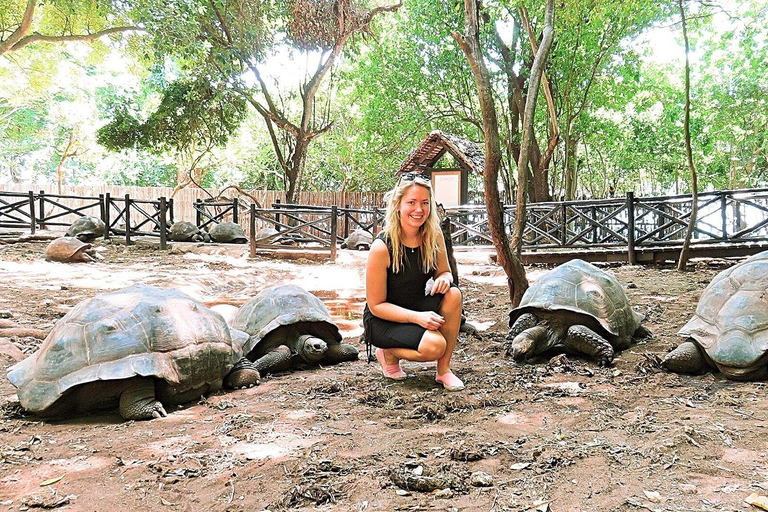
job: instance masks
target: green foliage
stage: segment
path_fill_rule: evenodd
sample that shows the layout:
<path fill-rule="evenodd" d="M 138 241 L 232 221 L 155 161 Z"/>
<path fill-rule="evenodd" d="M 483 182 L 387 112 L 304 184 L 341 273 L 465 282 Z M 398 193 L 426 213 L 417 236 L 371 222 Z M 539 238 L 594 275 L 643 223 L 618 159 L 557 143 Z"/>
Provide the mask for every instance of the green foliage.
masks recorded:
<path fill-rule="evenodd" d="M 177 172 L 175 166 L 160 163 L 155 160 L 146 158 L 137 160 L 126 159 L 122 160 L 116 172 L 110 174 L 104 177 L 106 183 L 110 185 L 125 186 L 161 186 L 172 187 L 176 185 Z"/>
<path fill-rule="evenodd" d="M 396 171 L 414 148 L 429 132 L 437 129 L 476 140 L 481 139 L 478 129 L 479 120 L 472 79 L 467 65 L 451 35 L 451 30 L 461 26 L 463 11 L 457 4 L 430 0 L 408 2 L 388 20 L 382 30 L 386 36 L 361 51 L 359 57 L 342 70 L 342 76 L 350 86 L 341 91 L 345 103 L 354 105 L 354 111 L 345 115 L 346 126 L 329 134 L 328 138 L 343 138 L 330 144 L 352 145 L 345 151 L 353 161 L 347 164 L 367 182 L 358 186 L 362 189 L 386 190 L 394 184 Z"/>
<path fill-rule="evenodd" d="M 286 189 L 285 176 L 261 116 L 243 102 L 263 101 L 260 84 L 247 69 L 257 65 L 268 87 L 273 87 L 275 110 L 286 119 L 301 120 L 303 92 L 295 84 L 308 80 L 298 64 L 317 61 L 308 48 L 325 48 L 339 21 L 325 18 L 325 32 L 313 35 L 310 18 L 291 16 L 301 1 L 141 0 L 118 4 L 97 0 L 44 0 L 38 3 L 33 30 L 49 35 L 75 34 L 128 23 L 121 9 L 130 7 L 134 22 L 140 21 L 147 30 L 141 37 L 83 45 L 36 44 L 0 57 L 0 179 L 53 179 L 65 144 L 73 133 L 81 152 L 65 161 L 65 182 L 95 181 L 139 185 L 176 185 L 176 173 L 195 164 L 210 171 L 204 177 L 210 185 L 238 184 L 243 187 Z M 677 34 L 679 19 L 674 3 L 578 0 L 562 2 L 556 13 L 555 43 L 546 73 L 553 87 L 561 132 L 570 118 L 570 134 L 576 139 L 580 190 L 576 193 L 603 197 L 614 185 L 617 196 L 634 189 L 637 194 L 686 192 L 688 186 L 683 147 L 682 44 L 666 39 L 661 56 L 650 53 L 658 45 L 644 34 Z M 387 190 L 394 182 L 396 169 L 428 132 L 438 129 L 482 142 L 474 82 L 463 55 L 450 33 L 464 28 L 462 2 L 409 1 L 393 15 L 377 18 L 365 43 L 349 47 L 318 93 L 318 107 L 308 116 L 310 129 L 335 119 L 331 130 L 312 140 L 307 153 L 304 189 Z M 702 189 L 762 186 L 768 182 L 768 44 L 765 1 L 726 2 L 730 17 L 701 2 L 685 2 L 697 15 L 691 18 L 693 151 Z M 481 30 L 502 123 L 502 139 L 511 147 L 515 143 L 506 78 L 502 71 L 500 49 L 492 37 L 495 26 L 509 44 L 523 85 L 532 55 L 527 36 L 519 25 L 518 3 L 489 1 L 482 4 L 489 17 Z M 26 1 L 0 1 L 0 42 L 17 26 Z M 550 189 L 556 197 L 562 191 L 564 155 L 561 139 L 550 167 Z M 542 95 L 535 127 L 540 144 L 548 137 L 547 115 Z M 294 75 L 277 75 L 269 62 L 271 54 L 283 55 Z M 296 139 L 277 128 L 283 156 L 289 161 Z M 540 31 L 542 3 L 526 1 L 534 31 Z M 334 2 L 316 2 L 315 9 L 325 13 Z M 374 6 L 355 3 L 356 14 Z M 665 29 L 656 32 L 654 20 Z"/>
<path fill-rule="evenodd" d="M 108 150 L 118 152 L 125 149 L 137 149 L 143 146 L 142 139 L 142 124 L 132 115 L 128 111 L 127 105 L 120 105 L 115 109 L 113 119 L 97 131 L 97 142 Z"/>
<path fill-rule="evenodd" d="M 115 151 L 126 149 L 142 149 L 158 154 L 170 151 L 187 152 L 198 149 L 224 146 L 245 115 L 246 105 L 242 98 L 227 88 L 215 86 L 203 79 L 180 79 L 169 84 L 158 107 L 143 124 L 130 113 L 126 104 L 117 105 L 112 120 L 97 131 L 97 141 L 108 149 Z"/>

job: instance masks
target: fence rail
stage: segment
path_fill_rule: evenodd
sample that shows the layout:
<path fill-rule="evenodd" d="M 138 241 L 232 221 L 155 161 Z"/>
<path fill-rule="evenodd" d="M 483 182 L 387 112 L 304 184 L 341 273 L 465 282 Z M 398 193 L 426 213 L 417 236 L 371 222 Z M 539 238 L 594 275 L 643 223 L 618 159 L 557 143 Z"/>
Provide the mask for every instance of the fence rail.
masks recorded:
<path fill-rule="evenodd" d="M 693 198 L 689 195 L 637 198 L 630 192 L 625 198 L 528 204 L 522 251 L 596 252 L 602 250 L 623 253 L 628 261 L 636 263 L 638 253 L 652 249 L 665 248 L 668 252 L 682 244 L 693 209 Z M 376 207 L 344 207 L 321 205 L 284 204 L 278 198 L 266 208 L 250 203 L 248 209 L 236 198 L 215 200 L 196 198 L 192 202 L 193 220 L 198 227 L 207 228 L 216 223 L 227 221 L 240 222 L 251 242 L 251 254 L 256 248 L 284 247 L 287 241 L 305 248 L 317 247 L 329 250 L 334 259 L 337 242 L 358 228 L 375 234 L 383 224 L 383 211 Z M 47 193 L 0 191 L 0 227 L 35 229 L 69 225 L 80 215 L 100 216 L 109 228 L 105 237 L 122 234 L 129 244 L 134 237 L 157 237 L 164 249 L 173 219 L 182 220 L 176 213 L 184 205 L 177 199 L 138 199 L 126 194 L 119 198 L 108 192 L 97 196 L 69 196 Z M 692 247 L 720 246 L 733 247 L 749 247 L 753 252 L 768 246 L 768 188 L 709 192 L 698 195 L 698 213 L 692 237 Z M 451 223 L 451 241 L 454 246 L 492 245 L 485 206 L 459 206 L 445 209 Z M 504 224 L 510 235 L 515 219 L 514 205 L 504 208 Z M 255 235 L 268 226 L 278 232 L 258 240 Z"/>

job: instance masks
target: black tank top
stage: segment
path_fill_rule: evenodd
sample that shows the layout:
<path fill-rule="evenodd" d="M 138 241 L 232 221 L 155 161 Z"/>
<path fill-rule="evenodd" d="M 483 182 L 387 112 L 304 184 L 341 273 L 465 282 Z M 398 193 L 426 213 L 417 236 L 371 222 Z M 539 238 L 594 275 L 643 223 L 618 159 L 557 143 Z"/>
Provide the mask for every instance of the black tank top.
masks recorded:
<path fill-rule="evenodd" d="M 434 269 L 426 273 L 422 270 L 421 255 L 421 248 L 413 248 L 402 246 L 404 257 L 398 273 L 392 271 L 393 261 L 391 241 L 385 233 L 381 233 L 377 236 L 386 243 L 390 258 L 390 264 L 387 269 L 387 294 L 386 301 L 399 306 L 416 311 L 426 311 L 432 309 L 432 301 L 426 300 L 424 292 L 426 283 L 434 275 Z"/>

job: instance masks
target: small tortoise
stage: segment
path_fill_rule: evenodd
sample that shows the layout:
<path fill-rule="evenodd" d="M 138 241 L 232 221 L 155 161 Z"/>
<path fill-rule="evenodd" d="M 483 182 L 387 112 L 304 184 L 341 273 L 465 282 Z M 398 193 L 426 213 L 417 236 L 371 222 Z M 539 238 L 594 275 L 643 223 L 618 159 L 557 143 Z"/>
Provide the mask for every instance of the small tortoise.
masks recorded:
<path fill-rule="evenodd" d="M 194 223 L 187 221 L 179 221 L 174 223 L 169 230 L 169 237 L 172 241 L 181 242 L 204 242 L 204 235 Z"/>
<path fill-rule="evenodd" d="M 247 243 L 248 239 L 240 225 L 233 222 L 221 222 L 210 229 L 209 233 L 213 241 L 224 243 Z"/>
<path fill-rule="evenodd" d="M 358 229 L 350 233 L 341 245 L 341 248 L 360 250 L 369 250 L 373 241 L 373 235 L 367 231 L 362 229 Z"/>
<path fill-rule="evenodd" d="M 242 359 L 242 344 L 248 339 L 245 333 L 230 330 L 223 318 L 200 302 L 175 289 L 164 290 L 137 283 L 129 288 L 99 295 L 79 303 L 58 321 L 37 352 L 10 368 L 8 378 L 15 387 L 22 407 L 43 417 L 54 417 L 93 410 L 118 407 L 123 419 L 148 419 L 166 416 L 164 405 L 180 404 L 219 389 L 225 379 L 229 387 L 243 387 L 258 383 L 259 376 L 249 361 Z"/>
<path fill-rule="evenodd" d="M 70 237 L 75 237 L 84 242 L 89 242 L 94 240 L 99 237 L 103 237 L 106 230 L 106 225 L 100 218 L 92 216 L 82 216 L 71 224 L 67 231 L 65 236 Z"/>
<path fill-rule="evenodd" d="M 641 324 L 643 316 L 633 310 L 623 289 L 615 277 L 582 260 L 574 259 L 551 270 L 535 282 L 525 293 L 519 306 L 510 312 L 509 329 L 505 346 L 508 354 L 516 360 L 525 360 L 553 348 L 562 348 L 568 351 L 587 355 L 597 359 L 600 365 L 608 365 L 613 361 L 615 351 L 629 347 L 635 338 L 644 338 L 651 335 Z"/>
<path fill-rule="evenodd" d="M 59 237 L 48 244 L 45 251 L 44 256 L 46 261 L 51 261 L 67 263 L 86 262 L 96 261 L 97 258 L 95 250 L 90 243 L 86 243 L 74 237 Z"/>
<path fill-rule="evenodd" d="M 686 340 L 663 358 L 662 366 L 674 372 L 696 374 L 711 370 L 718 370 L 728 379 L 743 381 L 768 379 L 768 251 L 763 251 L 718 274 L 703 291 L 694 315 L 679 332 Z"/>
<path fill-rule="evenodd" d="M 239 310 L 232 323 L 233 328 L 249 333 L 250 338 L 243 350 L 246 357 L 255 363 L 256 369 L 262 373 L 272 373 L 310 365 L 329 365 L 358 359 L 358 349 L 352 345 L 341 343 L 342 337 L 337 326 L 333 322 L 327 309 L 320 299 L 300 287 L 292 285 L 280 285 L 265 289 L 245 303 Z"/>
<path fill-rule="evenodd" d="M 291 246 L 296 245 L 296 241 L 289 237 L 282 236 L 279 231 L 272 227 L 265 227 L 256 232 L 254 238 L 257 243 L 275 245 Z"/>

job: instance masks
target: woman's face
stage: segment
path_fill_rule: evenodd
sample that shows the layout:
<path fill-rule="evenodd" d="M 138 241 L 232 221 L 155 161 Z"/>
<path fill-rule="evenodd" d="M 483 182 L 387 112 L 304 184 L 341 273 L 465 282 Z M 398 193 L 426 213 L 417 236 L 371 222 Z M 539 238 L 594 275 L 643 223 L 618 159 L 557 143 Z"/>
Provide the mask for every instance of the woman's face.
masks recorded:
<path fill-rule="evenodd" d="M 428 218 L 430 207 L 430 191 L 425 187 L 417 184 L 413 184 L 406 189 L 404 194 L 401 199 L 398 210 L 400 214 L 400 223 L 403 228 L 413 228 L 418 229 Z"/>

